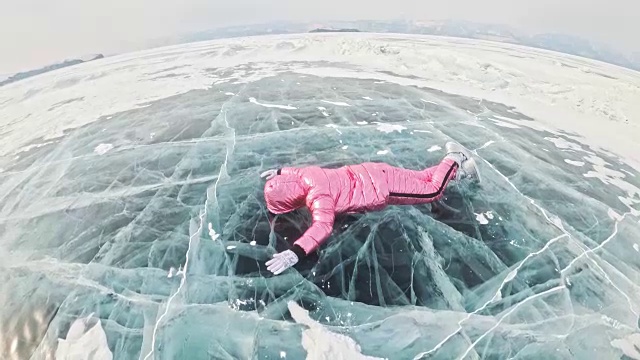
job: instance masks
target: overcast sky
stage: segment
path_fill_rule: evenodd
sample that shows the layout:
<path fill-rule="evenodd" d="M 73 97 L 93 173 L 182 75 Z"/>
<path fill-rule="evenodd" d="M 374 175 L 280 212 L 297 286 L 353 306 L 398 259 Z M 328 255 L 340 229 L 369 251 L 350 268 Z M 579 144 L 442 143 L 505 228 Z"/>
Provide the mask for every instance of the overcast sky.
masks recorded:
<path fill-rule="evenodd" d="M 221 26 L 257 23 L 276 20 L 305 21 L 409 18 L 417 20 L 432 20 L 449 19 L 513 25 L 525 31 L 540 32 L 561 32 L 599 41 L 624 51 L 640 51 L 640 0 L 439 0 L 320 0 L 115 0 L 0 0 L 0 74 L 25 70 L 72 57 L 95 53 L 109 54 L 141 48 L 152 41 L 193 31 L 209 29 Z"/>

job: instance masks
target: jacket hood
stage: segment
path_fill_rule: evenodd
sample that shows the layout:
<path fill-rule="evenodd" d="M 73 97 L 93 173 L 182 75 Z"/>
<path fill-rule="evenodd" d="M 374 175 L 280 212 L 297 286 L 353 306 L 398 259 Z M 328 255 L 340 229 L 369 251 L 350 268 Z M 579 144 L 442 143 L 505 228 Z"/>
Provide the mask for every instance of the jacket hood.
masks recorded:
<path fill-rule="evenodd" d="M 295 210 L 304 206 L 307 192 L 305 187 L 299 177 L 294 175 L 277 175 L 265 183 L 264 194 L 268 210 L 275 214 L 283 214 Z"/>

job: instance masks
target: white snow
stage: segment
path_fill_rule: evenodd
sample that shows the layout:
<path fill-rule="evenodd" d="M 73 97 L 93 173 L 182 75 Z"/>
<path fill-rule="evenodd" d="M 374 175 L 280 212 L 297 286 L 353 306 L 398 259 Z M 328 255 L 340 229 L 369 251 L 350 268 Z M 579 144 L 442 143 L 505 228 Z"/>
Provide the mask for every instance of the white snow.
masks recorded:
<path fill-rule="evenodd" d="M 336 36 L 329 34 L 300 34 L 217 40 L 159 48 L 115 56 L 23 80 L 0 88 L 0 102 L 3 106 L 0 126 L 5 126 L 4 140 L 0 145 L 0 155 L 7 155 L 41 137 L 46 140 L 64 135 L 64 130 L 78 127 L 116 113 L 140 107 L 150 102 L 194 90 L 210 88 L 212 83 L 236 82 L 245 83 L 286 71 L 307 75 L 374 79 L 379 83 L 386 82 L 435 88 L 447 92 L 507 104 L 538 121 L 520 121 L 518 126 L 539 127 L 541 121 L 550 129 L 568 129 L 585 138 L 591 146 L 607 149 L 633 162 L 632 166 L 640 169 L 640 154 L 637 150 L 637 140 L 640 136 L 640 101 L 640 74 L 617 66 L 554 52 L 503 43 L 413 35 L 355 33 Z M 207 70 L 214 64 L 219 68 L 229 68 L 249 62 L 257 65 L 254 71 L 223 76 Z M 303 65 L 281 65 L 306 59 L 353 65 L 357 70 L 335 67 L 313 68 Z M 151 74 L 180 65 L 180 77 L 160 78 Z M 376 55 L 381 46 L 392 46 L 397 51 L 381 57 Z M 72 102 L 48 111 L 53 105 L 84 96 L 82 101 Z M 296 48 L 282 49 L 275 45 L 285 40 Z M 57 86 L 65 82 L 88 78 L 100 73 L 90 81 L 75 81 L 71 85 Z M 25 100 L 23 95 L 34 88 L 41 91 Z M 223 50 L 241 43 L 237 50 L 229 52 Z M 212 51 L 218 52 L 214 57 L 201 55 Z M 491 63 L 491 71 L 486 71 L 482 66 Z M 392 71 L 400 76 L 387 75 L 383 71 Z M 557 67 L 558 62 L 572 67 Z"/>
<path fill-rule="evenodd" d="M 426 151 L 431 152 L 443 149 L 440 146 L 436 145 L 432 146 Z"/>
<path fill-rule="evenodd" d="M 390 152 L 389 151 L 389 150 L 381 150 L 376 153 L 379 155 L 385 155 Z"/>
<path fill-rule="evenodd" d="M 633 244 L 633 247 L 635 251 L 640 252 L 640 246 L 637 244 Z"/>
<path fill-rule="evenodd" d="M 366 121 L 358 121 L 357 124 L 360 125 L 365 125 L 369 123 Z"/>
<path fill-rule="evenodd" d="M 99 144 L 99 145 L 95 147 L 94 152 L 99 155 L 103 155 L 113 149 L 115 147 L 111 144 Z"/>
<path fill-rule="evenodd" d="M 330 104 L 337 106 L 349 107 L 352 106 L 344 102 L 336 102 L 324 100 L 321 100 L 322 102 Z"/>
<path fill-rule="evenodd" d="M 294 302 L 289 302 L 288 307 L 291 315 L 295 322 L 306 326 L 302 334 L 302 345 L 307 353 L 306 360 L 374 360 L 379 358 L 362 355 L 360 346 L 350 337 L 330 331 L 321 324 L 310 317 L 307 310 L 302 308 Z"/>
<path fill-rule="evenodd" d="M 608 216 L 612 219 L 616 221 L 621 221 L 623 217 L 614 210 L 610 208 L 608 210 Z"/>
<path fill-rule="evenodd" d="M 254 240 L 250 242 L 251 247 L 252 246 L 255 246 L 256 245 L 256 241 Z"/>
<path fill-rule="evenodd" d="M 475 214 L 476 216 L 476 220 L 481 224 L 485 225 L 489 223 L 487 219 L 486 218 L 484 213 L 478 213 L 480 214 Z"/>
<path fill-rule="evenodd" d="M 495 119 L 491 119 L 496 125 L 502 127 L 515 129 L 519 129 L 520 127 L 520 126 L 512 124 L 512 123 Z"/>
<path fill-rule="evenodd" d="M 425 130 L 413 130 L 414 132 L 423 133 L 432 133 L 431 131 Z"/>
<path fill-rule="evenodd" d="M 376 123 L 378 124 L 377 129 L 379 131 L 387 133 L 390 133 L 395 131 L 402 132 L 402 130 L 406 129 L 407 128 L 401 125 L 385 123 Z"/>
<path fill-rule="evenodd" d="M 318 111 L 319 109 L 323 115 L 327 117 L 330 116 L 325 107 L 317 107 Z"/>
<path fill-rule="evenodd" d="M 478 150 L 483 149 L 489 146 L 495 142 L 496 141 L 491 140 L 489 141 L 484 144 L 479 148 L 478 149 Z"/>
<path fill-rule="evenodd" d="M 232 96 L 236 95 L 232 92 L 226 92 L 225 95 Z"/>
<path fill-rule="evenodd" d="M 630 334 L 625 338 L 616 339 L 609 342 L 612 347 L 620 349 L 627 357 L 631 359 L 636 360 L 640 359 L 640 333 L 635 332 Z"/>
<path fill-rule="evenodd" d="M 344 150 L 348 149 L 348 147 L 349 146 L 345 145 L 343 146 L 342 147 L 343 151 Z"/>
<path fill-rule="evenodd" d="M 489 220 L 491 220 L 495 217 L 494 216 L 491 210 L 483 213 L 473 213 L 476 215 L 476 219 L 480 224 L 485 225 L 489 223 Z"/>
<path fill-rule="evenodd" d="M 585 165 L 585 163 L 581 161 L 575 161 L 568 159 L 564 159 L 564 162 L 569 163 L 567 164 L 573 165 L 579 167 L 581 167 Z"/>
<path fill-rule="evenodd" d="M 422 101 L 426 103 L 432 104 L 434 105 L 438 105 L 438 104 L 432 101 L 425 100 L 423 99 L 419 99 Z"/>
<path fill-rule="evenodd" d="M 251 97 L 250 96 L 249 100 L 251 103 L 265 107 L 270 108 L 276 108 L 288 110 L 294 110 L 298 108 L 291 106 L 287 105 L 269 104 L 258 102 L 255 98 Z"/>
<path fill-rule="evenodd" d="M 557 138 L 545 137 L 544 139 L 553 143 L 557 148 L 562 149 L 568 149 L 578 151 L 584 151 L 584 149 L 578 144 L 570 142 L 562 138 Z"/>
<path fill-rule="evenodd" d="M 364 98 L 362 99 L 369 100 L 373 100 L 371 97 L 365 96 L 361 98 Z"/>
<path fill-rule="evenodd" d="M 67 332 L 66 339 L 58 339 L 58 345 L 55 354 L 55 358 L 59 360 L 109 360 L 113 359 L 113 355 L 110 350 L 107 341 L 106 333 L 102 327 L 100 319 L 90 317 L 75 320 Z"/>
<path fill-rule="evenodd" d="M 209 235 L 212 241 L 214 241 L 218 239 L 219 235 L 220 234 L 216 233 L 212 226 L 212 223 L 208 223 L 208 227 Z"/>

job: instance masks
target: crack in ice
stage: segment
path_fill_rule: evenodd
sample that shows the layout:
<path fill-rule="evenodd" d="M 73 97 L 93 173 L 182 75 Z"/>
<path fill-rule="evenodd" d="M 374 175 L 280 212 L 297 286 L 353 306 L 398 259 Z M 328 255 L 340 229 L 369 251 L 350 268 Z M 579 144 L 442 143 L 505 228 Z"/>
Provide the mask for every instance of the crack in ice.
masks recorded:
<path fill-rule="evenodd" d="M 187 251 L 185 257 L 185 262 L 184 269 L 181 273 L 180 285 L 176 291 L 168 300 L 163 314 L 158 319 L 154 326 L 152 337 L 151 348 L 148 354 L 143 358 L 146 360 L 154 353 L 157 333 L 160 323 L 164 317 L 168 314 L 169 308 L 173 300 L 180 292 L 186 283 L 188 267 L 190 257 L 189 256 L 194 238 L 200 235 L 204 226 L 204 220 L 209 200 L 209 193 L 207 190 L 206 194 L 206 198 L 203 209 L 200 211 L 199 220 L 199 228 L 190 236 Z M 217 202 L 217 198 L 215 190 L 217 187 L 223 171 L 226 171 L 230 150 L 227 148 L 224 161 L 220 169 L 218 176 L 214 185 L 214 189 L 213 193 L 214 199 Z M 226 117 L 226 111 L 224 114 L 224 119 L 226 127 L 233 131 L 233 128 L 230 127 Z M 232 135 L 233 141 L 232 150 L 236 146 L 235 131 Z"/>
<path fill-rule="evenodd" d="M 462 324 L 471 318 L 471 316 L 476 314 L 483 310 L 496 299 L 501 292 L 504 285 L 513 279 L 528 259 L 545 251 L 549 246 L 567 235 L 568 234 L 563 234 L 555 238 L 551 239 L 539 250 L 533 253 L 531 253 L 521 261 L 519 265 L 507 275 L 492 298 L 485 303 L 481 307 L 470 313 L 464 318 L 458 322 L 458 328 L 446 337 L 432 349 L 428 351 L 420 353 L 414 357 L 414 360 L 419 359 L 436 351 L 440 348 L 450 339 L 462 330 Z M 525 299 L 516 306 L 520 305 Z"/>
<path fill-rule="evenodd" d="M 464 359 L 471 350 L 486 336 L 498 327 L 502 322 L 506 318 L 516 310 L 522 305 L 532 300 L 566 288 L 563 284 L 545 291 L 529 297 L 525 299 L 521 302 L 516 305 L 509 311 L 498 320 L 495 325 L 488 330 L 472 343 L 467 349 L 462 356 L 459 357 L 459 359 Z"/>

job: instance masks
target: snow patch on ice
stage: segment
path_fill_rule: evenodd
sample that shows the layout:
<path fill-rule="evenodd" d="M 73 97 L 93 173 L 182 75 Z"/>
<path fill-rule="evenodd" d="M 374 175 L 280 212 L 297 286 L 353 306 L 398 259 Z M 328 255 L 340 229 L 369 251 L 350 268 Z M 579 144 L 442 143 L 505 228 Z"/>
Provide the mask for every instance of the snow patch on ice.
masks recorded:
<path fill-rule="evenodd" d="M 94 150 L 95 153 L 99 155 L 103 155 L 114 148 L 115 147 L 111 144 L 106 144 L 102 143 L 97 146 L 96 147 Z"/>
<path fill-rule="evenodd" d="M 400 133 L 407 128 L 405 127 L 400 125 L 394 124 L 382 123 L 378 123 L 377 130 L 382 132 L 389 133 L 396 131 Z"/>
<path fill-rule="evenodd" d="M 609 208 L 608 211 L 608 216 L 612 219 L 617 221 L 621 221 L 623 217 L 614 210 L 611 208 Z"/>
<path fill-rule="evenodd" d="M 545 137 L 544 139 L 553 143 L 557 148 L 562 149 L 568 149 L 578 151 L 584 151 L 584 150 L 581 145 L 574 143 L 568 141 L 562 138 L 557 137 L 555 138 L 549 137 Z"/>
<path fill-rule="evenodd" d="M 337 106 L 350 107 L 351 105 L 347 103 L 343 102 L 338 102 L 323 100 L 321 100 L 322 102 L 330 104 Z"/>
<path fill-rule="evenodd" d="M 564 162 L 569 163 L 567 164 L 573 165 L 579 167 L 581 167 L 585 165 L 585 163 L 581 161 L 575 161 L 568 159 L 564 159 Z"/>
<path fill-rule="evenodd" d="M 345 146 L 342 146 L 343 151 L 344 150 L 348 149 L 348 145 L 343 145 Z"/>
<path fill-rule="evenodd" d="M 420 99 L 421 101 L 427 103 L 435 105 L 439 105 L 438 104 L 432 101 L 424 100 L 425 99 Z"/>
<path fill-rule="evenodd" d="M 431 131 L 425 130 L 413 130 L 414 132 L 423 133 L 432 133 Z"/>
<path fill-rule="evenodd" d="M 258 102 L 256 98 L 250 96 L 249 100 L 251 103 L 265 107 L 270 108 L 276 108 L 288 110 L 294 110 L 298 108 L 291 106 L 287 105 L 269 104 Z"/>
<path fill-rule="evenodd" d="M 517 129 L 522 128 L 519 126 L 505 121 L 501 121 L 496 119 L 491 119 L 495 124 L 495 125 L 506 128 Z"/>
<path fill-rule="evenodd" d="M 213 228 L 212 225 L 212 223 L 208 223 L 208 227 L 209 235 L 212 241 L 213 241 L 217 240 L 219 236 Z"/>
<path fill-rule="evenodd" d="M 325 117 L 329 117 L 330 116 L 325 107 L 317 107 L 317 109 L 321 111 L 321 112 Z"/>
<path fill-rule="evenodd" d="M 234 96 L 236 94 L 232 92 L 226 92 L 225 95 L 232 96 Z"/>
<path fill-rule="evenodd" d="M 476 219 L 480 224 L 485 225 L 489 223 L 489 222 L 485 216 L 485 214 L 484 213 L 480 213 L 478 214 L 474 214 L 476 215 Z"/>
<path fill-rule="evenodd" d="M 366 125 L 369 123 L 366 121 L 358 121 L 357 124 L 360 125 Z"/>
<path fill-rule="evenodd" d="M 314 360 L 326 359 L 375 360 L 380 358 L 362 355 L 360 346 L 353 339 L 345 335 L 332 332 L 310 317 L 307 311 L 294 302 L 289 302 L 288 307 L 291 315 L 295 322 L 306 326 L 307 327 L 302 334 L 302 346 L 307 352 L 307 359 Z"/>
<path fill-rule="evenodd" d="M 612 340 L 610 343 L 611 346 L 620 350 L 628 357 L 635 360 L 640 360 L 640 333 L 633 333 L 624 338 Z"/>
<path fill-rule="evenodd" d="M 376 153 L 379 155 L 385 155 L 390 152 L 389 151 L 389 150 L 381 150 Z"/>
<path fill-rule="evenodd" d="M 108 346 L 106 334 L 101 324 L 100 319 L 91 316 L 75 320 L 72 324 L 67 333 L 66 339 L 58 339 L 58 344 L 54 358 L 61 360 L 113 360 L 113 355 Z"/>
<path fill-rule="evenodd" d="M 371 97 L 365 96 L 361 98 L 364 98 L 362 99 L 369 100 L 373 100 Z"/>
<path fill-rule="evenodd" d="M 489 146 L 494 143 L 496 142 L 492 140 L 491 140 L 489 141 L 484 144 L 479 148 L 477 150 L 483 149 Z"/>
<path fill-rule="evenodd" d="M 431 152 L 432 152 L 443 149 L 440 146 L 436 145 L 432 146 L 426 151 Z"/>
<path fill-rule="evenodd" d="M 640 246 L 638 244 L 634 244 L 633 247 L 635 251 L 640 252 Z"/>

